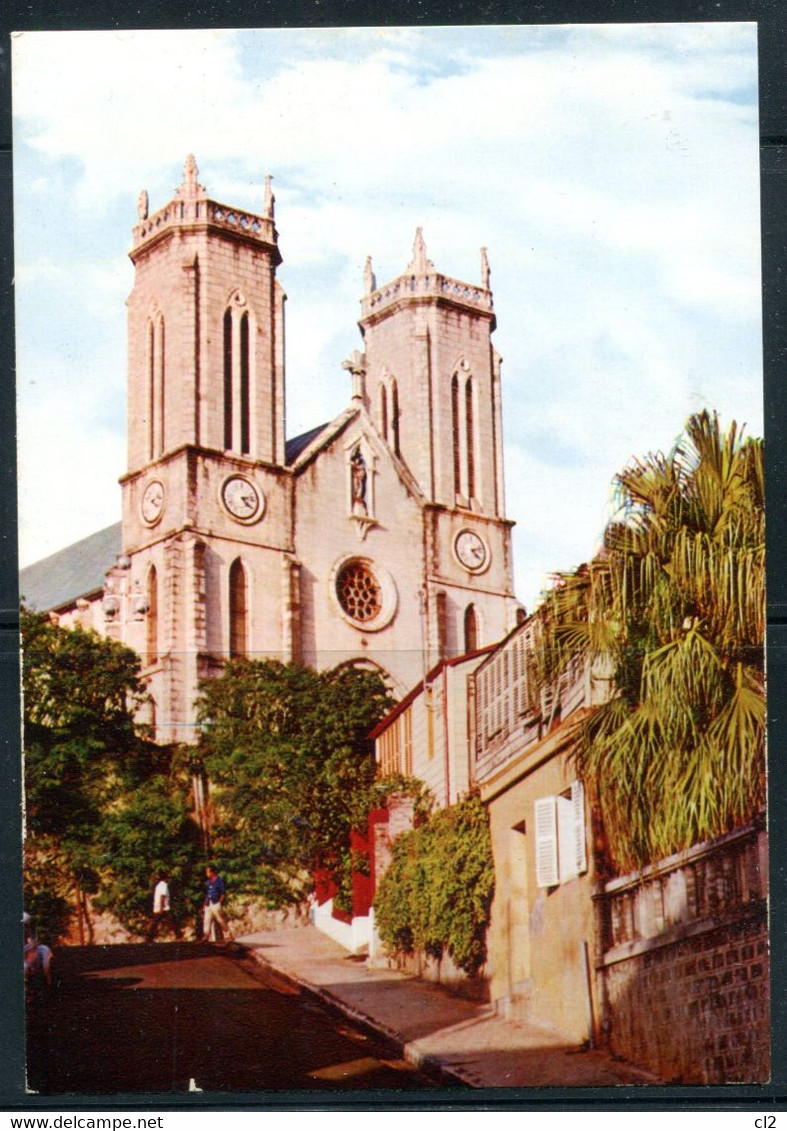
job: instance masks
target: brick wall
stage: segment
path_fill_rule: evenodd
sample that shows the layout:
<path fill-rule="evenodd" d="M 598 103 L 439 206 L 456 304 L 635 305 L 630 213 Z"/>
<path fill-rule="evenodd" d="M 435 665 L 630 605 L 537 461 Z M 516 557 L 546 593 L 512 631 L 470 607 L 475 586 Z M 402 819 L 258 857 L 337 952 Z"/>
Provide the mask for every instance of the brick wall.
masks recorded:
<path fill-rule="evenodd" d="M 698 1084 L 768 1081 L 770 1071 L 769 963 L 766 906 L 766 879 L 759 867 L 766 848 L 765 833 L 752 828 L 692 850 L 640 874 L 634 887 L 625 877 L 607 886 L 598 903 L 607 945 L 598 967 L 605 1007 L 602 1026 L 612 1051 L 653 1071 L 667 1081 Z M 697 876 L 710 878 L 714 906 L 708 909 L 707 890 L 700 901 L 696 895 Z M 688 900 L 664 901 L 664 893 L 678 889 L 689 895 Z M 652 913 L 656 904 L 662 915 Z"/>

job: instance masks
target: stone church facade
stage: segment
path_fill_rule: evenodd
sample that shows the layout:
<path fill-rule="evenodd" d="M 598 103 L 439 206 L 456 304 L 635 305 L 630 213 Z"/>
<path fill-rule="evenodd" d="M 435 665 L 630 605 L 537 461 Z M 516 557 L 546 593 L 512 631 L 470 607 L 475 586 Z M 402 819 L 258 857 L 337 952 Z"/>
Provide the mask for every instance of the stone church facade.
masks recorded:
<path fill-rule="evenodd" d="M 300 661 L 320 669 L 353 664 L 380 669 L 397 696 L 405 694 L 434 663 L 500 640 L 516 622 L 519 609 L 513 593 L 510 522 L 505 516 L 500 361 L 491 339 L 495 324 L 486 251 L 481 252 L 481 284 L 460 282 L 436 271 L 418 229 L 411 261 L 401 276 L 379 287 L 367 259 L 360 325 L 363 346 L 342 364 L 351 384 L 351 403 L 336 419 L 289 441 L 285 439 L 284 293 L 275 274 L 281 262 L 269 177 L 259 215 L 222 205 L 209 197 L 189 156 L 181 184 L 167 205 L 152 214 L 142 192 L 130 255 L 136 276 L 128 302 L 128 468 L 121 481 L 123 503 L 119 553 L 97 589 L 79 563 L 110 543 L 109 530 L 23 571 L 21 590 L 32 604 L 54 610 L 64 624 L 83 623 L 127 643 L 140 654 L 154 704 L 159 741 L 191 741 L 198 681 L 217 673 L 228 656 Z M 36 601 L 36 587 L 46 577 L 47 596 Z M 60 590 L 52 586 L 53 571 L 62 575 Z"/>

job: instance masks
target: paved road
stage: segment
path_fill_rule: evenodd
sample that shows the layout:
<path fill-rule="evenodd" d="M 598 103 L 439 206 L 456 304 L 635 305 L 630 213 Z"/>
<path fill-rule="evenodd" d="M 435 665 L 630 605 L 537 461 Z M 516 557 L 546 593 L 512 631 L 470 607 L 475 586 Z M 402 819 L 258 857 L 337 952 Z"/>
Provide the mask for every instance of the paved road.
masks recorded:
<path fill-rule="evenodd" d="M 48 1001 L 31 1004 L 28 1021 L 28 1087 L 42 1093 L 183 1092 L 195 1087 L 205 1091 L 257 1091 L 271 1089 L 421 1089 L 435 1083 L 398 1058 L 398 1052 L 383 1039 L 366 1033 L 306 993 L 262 969 L 239 948 L 218 949 L 204 943 L 59 948 L 56 955 L 58 984 Z"/>

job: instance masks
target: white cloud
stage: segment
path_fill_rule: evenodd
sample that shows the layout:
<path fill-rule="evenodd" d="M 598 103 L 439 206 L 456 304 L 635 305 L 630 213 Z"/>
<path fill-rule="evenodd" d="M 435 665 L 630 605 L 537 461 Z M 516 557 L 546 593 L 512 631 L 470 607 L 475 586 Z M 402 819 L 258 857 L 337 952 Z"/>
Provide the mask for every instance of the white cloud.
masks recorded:
<path fill-rule="evenodd" d="M 603 523 L 610 477 L 632 454 L 669 445 L 689 412 L 708 404 L 760 431 L 758 186 L 754 29 L 734 24 L 599 27 L 467 29 L 335 29 L 285 32 L 23 33 L 14 43 L 20 325 L 47 357 L 20 341 L 20 426 L 37 438 L 37 456 L 23 455 L 22 484 L 66 479 L 53 463 L 59 445 L 74 443 L 68 476 L 97 480 L 121 451 L 122 419 L 110 428 L 108 415 L 123 378 L 123 305 L 131 275 L 125 256 L 138 188 L 147 186 L 154 209 L 170 198 L 186 151 L 196 152 L 209 192 L 228 203 L 259 209 L 264 172 L 274 172 L 287 305 L 290 431 L 310 427 L 344 408 L 349 392 L 340 361 L 356 345 L 363 261 L 371 252 L 380 282 L 403 271 L 416 224 L 424 225 L 430 256 L 446 274 L 477 280 L 479 246 L 489 246 L 502 352 L 509 477 L 527 484 L 527 496 L 508 488 L 516 532 L 517 587 L 529 605 L 544 573 L 587 558 Z M 63 526 L 22 536 L 26 559 L 76 538 L 65 485 L 57 508 Z M 77 381 L 88 392 L 61 397 Z M 53 319 L 34 316 L 55 301 Z"/>
<path fill-rule="evenodd" d="M 58 393 L 48 390 L 45 399 L 30 400 L 20 422 L 18 445 L 20 563 L 25 565 L 120 519 L 120 491 L 118 480 L 124 469 L 124 441 L 118 430 L 98 420 L 91 386 L 76 379 Z M 82 419 L 84 431 L 74 428 L 74 419 Z M 59 473 L 52 473 L 55 462 Z"/>

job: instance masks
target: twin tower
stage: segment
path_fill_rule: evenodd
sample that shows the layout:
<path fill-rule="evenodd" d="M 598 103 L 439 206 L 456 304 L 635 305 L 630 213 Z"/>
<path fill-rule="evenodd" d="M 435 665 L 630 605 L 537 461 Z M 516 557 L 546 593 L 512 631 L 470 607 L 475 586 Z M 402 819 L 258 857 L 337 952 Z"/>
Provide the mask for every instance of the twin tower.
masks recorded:
<path fill-rule="evenodd" d="M 218 672 L 228 656 L 301 661 L 317 668 L 357 665 L 379 669 L 400 697 L 440 661 L 497 642 L 515 623 L 510 531 L 504 505 L 500 360 L 490 339 L 495 323 L 486 252 L 481 253 L 481 284 L 464 283 L 436 272 L 418 229 L 411 261 L 401 276 L 379 287 L 367 259 L 360 325 L 364 346 L 343 362 L 352 383 L 350 404 L 337 418 L 288 441 L 285 429 L 285 296 L 275 272 L 281 263 L 269 177 L 259 215 L 221 204 L 209 197 L 189 156 L 181 185 L 165 207 L 150 213 L 146 193 L 141 193 L 131 252 L 136 277 L 128 303 L 128 471 L 123 477 L 123 553 L 108 578 L 108 590 L 130 594 L 133 613 L 105 626 L 140 653 L 155 705 L 155 726 L 159 741 L 192 740 L 198 681 Z"/>

